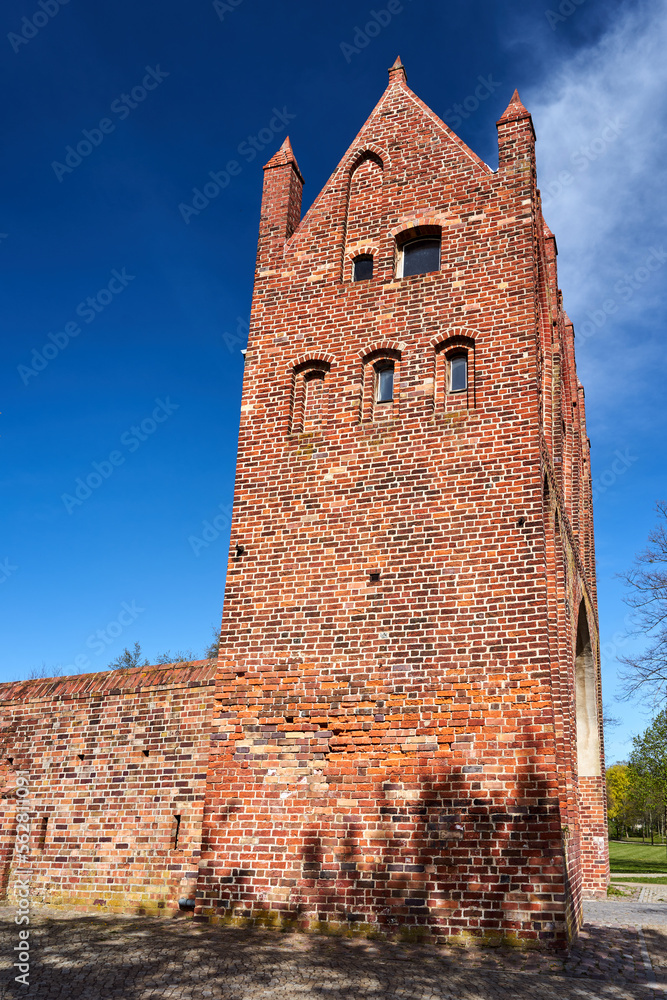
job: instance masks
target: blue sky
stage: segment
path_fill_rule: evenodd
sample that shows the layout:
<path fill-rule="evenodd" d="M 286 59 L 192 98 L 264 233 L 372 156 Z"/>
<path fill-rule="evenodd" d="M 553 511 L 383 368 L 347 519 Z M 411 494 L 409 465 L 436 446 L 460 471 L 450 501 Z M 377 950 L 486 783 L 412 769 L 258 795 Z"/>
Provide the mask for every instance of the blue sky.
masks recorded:
<path fill-rule="evenodd" d="M 15 0 L 1 10 L 0 71 L 5 102 L 1 168 L 0 238 L 3 339 L 1 607 L 4 621 L 0 680 L 24 677 L 34 668 L 99 669 L 137 640 L 150 658 L 168 648 L 203 652 L 222 607 L 246 323 L 250 304 L 263 166 L 289 132 L 305 181 L 308 207 L 385 88 L 388 67 L 400 51 L 413 89 L 491 166 L 497 166 L 496 122 L 517 86 L 535 121 L 545 214 L 558 239 L 561 286 L 576 328 L 579 371 L 585 385 L 597 491 L 596 522 L 606 697 L 612 706 L 625 609 L 618 573 L 628 567 L 654 521 L 654 502 L 666 496 L 664 388 L 665 233 L 666 2 L 476 0 L 394 0 L 367 6 L 344 0 L 325 6 L 264 0 L 84 4 L 77 0 Z M 608 750 L 611 760 L 626 756 L 628 736 L 648 721 L 635 706 L 615 707 L 624 720 Z M 225 188 L 207 203 L 193 200 L 214 173 Z M 491 95 L 474 105 L 481 76 Z"/>

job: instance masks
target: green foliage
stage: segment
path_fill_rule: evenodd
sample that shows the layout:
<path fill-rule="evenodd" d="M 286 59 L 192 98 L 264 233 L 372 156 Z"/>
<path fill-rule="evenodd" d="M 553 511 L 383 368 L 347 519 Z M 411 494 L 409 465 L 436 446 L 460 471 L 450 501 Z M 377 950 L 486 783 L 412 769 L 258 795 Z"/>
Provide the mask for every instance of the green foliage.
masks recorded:
<path fill-rule="evenodd" d="M 616 825 L 616 837 L 619 838 L 632 822 L 633 804 L 629 768 L 623 764 L 617 764 L 607 769 L 606 776 L 608 817 L 610 822 Z"/>
<path fill-rule="evenodd" d="M 629 778 L 637 809 L 643 817 L 645 823 L 652 831 L 658 818 L 664 818 L 667 805 L 667 712 L 662 710 L 642 734 L 633 738 L 633 748 L 628 761 Z"/>
<path fill-rule="evenodd" d="M 142 651 L 139 642 L 135 642 L 133 650 L 130 650 L 127 646 L 123 651 L 123 653 L 110 663 L 107 669 L 113 669 L 115 670 L 135 668 L 149 665 L 149 661 L 144 657 L 142 663 Z"/>
<path fill-rule="evenodd" d="M 653 844 L 656 829 L 664 832 L 667 825 L 667 711 L 661 711 L 643 733 L 633 737 L 633 749 L 626 764 L 617 764 L 606 769 L 607 802 L 610 831 L 618 839 L 639 828 L 645 836 L 648 831 Z"/>

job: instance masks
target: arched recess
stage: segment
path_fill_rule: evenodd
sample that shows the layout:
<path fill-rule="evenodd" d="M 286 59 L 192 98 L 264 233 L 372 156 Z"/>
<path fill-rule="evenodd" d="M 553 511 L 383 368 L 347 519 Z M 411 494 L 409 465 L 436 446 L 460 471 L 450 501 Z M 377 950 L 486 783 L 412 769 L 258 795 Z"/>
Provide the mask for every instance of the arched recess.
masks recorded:
<path fill-rule="evenodd" d="M 601 776 L 601 768 L 596 667 L 588 624 L 585 602 L 582 598 L 579 610 L 575 652 L 575 690 L 577 733 L 577 759 L 579 776 Z"/>
<path fill-rule="evenodd" d="M 384 217 L 384 165 L 381 157 L 374 150 L 365 150 L 356 157 L 350 168 L 349 184 L 345 228 L 345 247 L 344 251 L 345 269 L 344 280 L 351 280 L 352 274 L 351 259 L 360 254 L 370 252 L 375 256 Z"/>
<path fill-rule="evenodd" d="M 290 414 L 290 433 L 315 432 L 322 430 L 326 425 L 328 418 L 328 391 L 327 376 L 331 367 L 330 355 L 322 355 L 315 357 L 299 358 L 291 369 L 292 380 Z"/>

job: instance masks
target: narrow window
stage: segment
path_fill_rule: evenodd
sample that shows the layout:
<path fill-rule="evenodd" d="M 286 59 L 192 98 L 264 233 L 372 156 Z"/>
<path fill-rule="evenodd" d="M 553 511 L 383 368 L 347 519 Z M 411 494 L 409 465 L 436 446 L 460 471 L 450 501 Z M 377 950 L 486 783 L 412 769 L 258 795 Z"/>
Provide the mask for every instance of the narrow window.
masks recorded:
<path fill-rule="evenodd" d="M 48 816 L 43 816 L 41 822 L 38 839 L 38 850 L 43 851 L 45 847 L 47 834 L 48 824 Z"/>
<path fill-rule="evenodd" d="M 440 258 L 441 240 L 437 238 L 420 238 L 405 244 L 402 249 L 401 260 L 402 269 L 400 276 L 405 277 L 440 270 Z"/>
<path fill-rule="evenodd" d="M 468 362 L 467 355 L 458 355 L 451 358 L 450 363 L 450 392 L 459 392 L 466 391 L 468 387 Z"/>
<path fill-rule="evenodd" d="M 394 395 L 394 371 L 393 367 L 384 367 L 377 371 L 376 382 L 376 403 L 387 403 L 393 401 Z"/>
<path fill-rule="evenodd" d="M 353 282 L 373 279 L 373 259 L 372 255 L 359 255 L 353 259 Z"/>
<path fill-rule="evenodd" d="M 172 850 L 177 850 L 179 838 L 181 821 L 181 816 L 180 814 L 174 815 L 173 819 L 174 821 L 172 827 Z"/>

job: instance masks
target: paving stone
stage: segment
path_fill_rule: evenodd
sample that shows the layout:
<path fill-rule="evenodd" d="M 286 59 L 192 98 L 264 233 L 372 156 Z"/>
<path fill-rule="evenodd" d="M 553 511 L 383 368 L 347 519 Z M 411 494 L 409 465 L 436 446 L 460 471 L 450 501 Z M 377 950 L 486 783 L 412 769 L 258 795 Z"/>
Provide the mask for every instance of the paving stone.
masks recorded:
<path fill-rule="evenodd" d="M 18 939 L 13 907 L 0 906 L 0 1000 L 28 997 L 32 1000 L 238 1000 L 504 1000 L 649 1000 L 667 989 L 667 904 L 607 901 L 585 903 L 586 924 L 567 959 L 546 953 L 520 952 L 502 948 L 486 950 L 403 945 L 387 942 L 214 927 L 183 918 L 104 916 L 92 911 L 33 908 L 31 927 L 31 980 L 29 989 L 13 981 L 13 948 Z M 642 936 L 651 961 L 647 966 L 642 955 Z"/>

